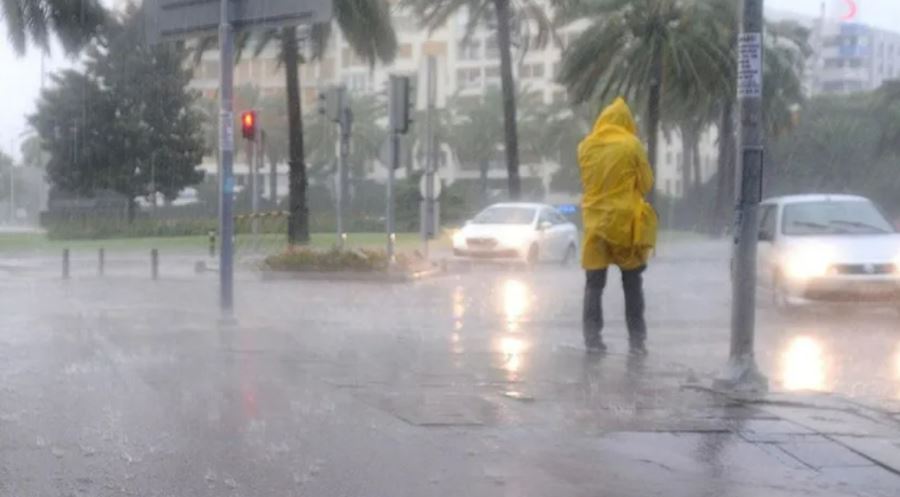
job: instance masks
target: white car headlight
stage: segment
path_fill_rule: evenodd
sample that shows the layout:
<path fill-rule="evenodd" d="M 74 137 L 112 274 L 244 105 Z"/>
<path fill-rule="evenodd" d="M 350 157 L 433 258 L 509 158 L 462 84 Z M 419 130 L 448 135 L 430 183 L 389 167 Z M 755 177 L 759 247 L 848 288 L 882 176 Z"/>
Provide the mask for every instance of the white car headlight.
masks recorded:
<path fill-rule="evenodd" d="M 455 248 L 461 248 L 465 246 L 466 238 L 462 230 L 458 230 L 453 233 L 452 238 L 452 243 Z"/>
<path fill-rule="evenodd" d="M 828 249 L 821 247 L 810 247 L 796 249 L 787 254 L 784 261 L 783 269 L 787 277 L 793 280 L 806 280 L 826 276 L 834 263 L 834 256 Z"/>

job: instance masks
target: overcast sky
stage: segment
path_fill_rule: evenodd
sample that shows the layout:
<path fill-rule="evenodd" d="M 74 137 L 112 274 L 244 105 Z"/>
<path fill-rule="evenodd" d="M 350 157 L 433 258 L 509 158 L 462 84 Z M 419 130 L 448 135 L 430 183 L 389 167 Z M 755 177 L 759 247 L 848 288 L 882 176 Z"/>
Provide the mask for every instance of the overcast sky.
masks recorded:
<path fill-rule="evenodd" d="M 30 49 L 24 57 L 17 56 L 9 45 L 4 24 L 0 22 L 0 98 L 3 104 L 0 114 L 0 150 L 9 153 L 14 150 L 16 157 L 22 136 L 29 132 L 24 117 L 34 110 L 34 101 L 39 93 L 41 82 L 41 54 L 36 50 Z M 833 10 L 849 8 L 845 5 L 854 1 L 858 4 L 858 21 L 900 31 L 900 0 L 765 0 L 767 8 L 816 16 L 823 1 Z M 46 58 L 45 68 L 48 72 L 66 65 L 67 61 L 62 57 L 59 50 L 54 50 L 53 56 Z"/>

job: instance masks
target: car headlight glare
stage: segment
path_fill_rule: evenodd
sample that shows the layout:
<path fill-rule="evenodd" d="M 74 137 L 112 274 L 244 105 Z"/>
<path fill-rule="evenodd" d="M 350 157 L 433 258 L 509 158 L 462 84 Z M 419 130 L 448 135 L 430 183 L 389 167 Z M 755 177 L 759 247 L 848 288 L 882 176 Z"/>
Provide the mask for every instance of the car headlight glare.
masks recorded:
<path fill-rule="evenodd" d="M 458 230 L 453 233 L 452 238 L 452 242 L 453 246 L 459 248 L 464 246 L 466 239 L 464 234 L 462 230 Z"/>
<path fill-rule="evenodd" d="M 818 248 L 816 249 L 809 249 L 797 250 L 789 254 L 785 260 L 784 269 L 785 273 L 790 279 L 797 280 L 804 280 L 826 276 L 833 265 L 833 256 L 825 249 Z"/>

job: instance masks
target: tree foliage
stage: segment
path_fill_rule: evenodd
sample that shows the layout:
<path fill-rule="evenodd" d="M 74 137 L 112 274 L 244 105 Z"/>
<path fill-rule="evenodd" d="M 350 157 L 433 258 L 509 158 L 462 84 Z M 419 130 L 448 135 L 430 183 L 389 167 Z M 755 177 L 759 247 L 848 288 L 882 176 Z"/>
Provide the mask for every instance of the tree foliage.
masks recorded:
<path fill-rule="evenodd" d="M 882 154 L 879 149 L 881 122 L 900 122 L 900 106 L 878 106 L 881 95 L 875 93 L 846 96 L 816 97 L 807 102 L 800 114 L 797 126 L 770 144 L 770 169 L 767 178 L 767 191 L 773 194 L 802 193 L 854 193 L 872 197 L 895 212 L 900 212 L 900 201 L 896 193 L 900 188 L 900 154 L 895 151 Z"/>
<path fill-rule="evenodd" d="M 29 41 L 44 51 L 49 51 L 51 38 L 55 35 L 67 52 L 74 53 L 84 46 L 100 30 L 107 20 L 107 13 L 100 0 L 0 0 L 0 8 L 7 27 L 8 35 L 14 49 L 20 54 L 25 54 Z"/>
<path fill-rule="evenodd" d="M 183 67 L 187 52 L 174 46 L 146 46 L 141 39 L 140 16 L 133 9 L 124 20 L 108 24 L 102 42 L 89 46 L 84 63 L 84 72 L 69 70 L 53 74 L 51 87 L 43 92 L 35 114 L 29 117 L 29 122 L 36 130 L 49 156 L 47 168 L 49 182 L 62 190 L 89 196 L 100 190 L 114 190 L 129 199 L 161 193 L 168 199 L 174 199 L 183 188 L 202 180 L 202 173 L 194 168 L 202 161 L 203 148 L 202 114 L 195 108 L 196 94 L 186 89 L 192 74 Z"/>

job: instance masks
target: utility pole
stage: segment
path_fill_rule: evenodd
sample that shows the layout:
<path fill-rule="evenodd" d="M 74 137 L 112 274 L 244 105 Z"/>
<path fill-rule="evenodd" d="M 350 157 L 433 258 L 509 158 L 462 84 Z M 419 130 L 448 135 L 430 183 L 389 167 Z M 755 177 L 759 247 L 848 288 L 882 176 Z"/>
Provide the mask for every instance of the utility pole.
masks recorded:
<path fill-rule="evenodd" d="M 736 188 L 735 236 L 733 254 L 733 294 L 730 357 L 725 377 L 715 381 L 718 388 L 740 391 L 763 392 L 768 389 L 768 381 L 757 367 L 754 351 L 756 304 L 758 221 L 758 206 L 762 199 L 762 182 L 765 159 L 764 154 L 764 134 L 762 108 L 764 36 L 764 0 L 743 0 L 742 17 L 742 28 L 738 44 L 738 76 L 737 87 L 739 103 L 739 155 L 738 159 L 739 181 Z"/>
<path fill-rule="evenodd" d="M 219 144 L 220 154 L 219 177 L 220 194 L 219 205 L 220 261 L 219 275 L 220 279 L 220 307 L 225 318 L 231 318 L 233 314 L 233 237 L 234 233 L 233 206 L 233 193 L 235 187 L 233 173 L 234 145 L 233 82 L 234 43 L 233 32 L 229 16 L 229 0 L 221 0 L 220 9 L 219 41 L 220 59 L 220 94 Z"/>
<path fill-rule="evenodd" d="M 340 111 L 339 127 L 340 133 L 340 144 L 338 168 L 336 193 L 337 215 L 338 224 L 337 228 L 338 243 L 338 247 L 343 249 L 346 235 L 346 228 L 344 224 L 348 194 L 347 188 L 349 173 L 348 161 L 350 150 L 350 142 L 352 134 L 353 114 L 349 104 L 349 100 L 345 95 L 340 100 L 341 104 Z"/>

